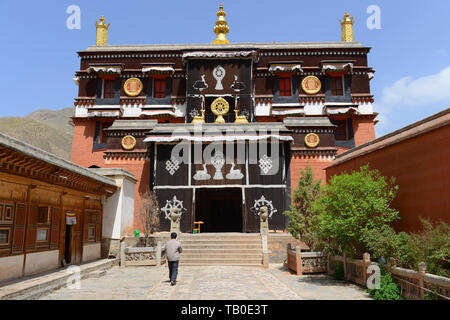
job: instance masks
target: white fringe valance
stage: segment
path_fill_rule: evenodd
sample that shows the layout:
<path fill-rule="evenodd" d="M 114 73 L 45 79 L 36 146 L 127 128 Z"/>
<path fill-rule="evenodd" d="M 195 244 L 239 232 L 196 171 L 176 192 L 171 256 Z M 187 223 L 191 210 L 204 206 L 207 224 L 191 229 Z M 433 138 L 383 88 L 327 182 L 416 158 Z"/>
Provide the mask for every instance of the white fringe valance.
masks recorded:
<path fill-rule="evenodd" d="M 165 72 L 173 74 L 175 71 L 173 67 L 167 66 L 147 66 L 142 68 L 142 72 L 144 73 L 148 73 L 157 72 L 155 73 L 161 72 Z"/>
<path fill-rule="evenodd" d="M 91 71 L 98 72 L 113 73 L 120 74 L 122 69 L 121 67 L 105 66 L 90 66 L 87 70 L 88 74 L 89 73 L 93 72 Z"/>
<path fill-rule="evenodd" d="M 353 69 L 353 63 L 327 63 L 322 65 L 322 72 L 333 71 L 339 72 L 346 71 L 352 71 Z"/>
<path fill-rule="evenodd" d="M 234 136 L 230 135 L 216 135 L 212 136 L 192 135 L 185 134 L 187 135 L 158 136 L 150 136 L 144 139 L 144 142 L 171 142 L 183 140 L 191 141 L 196 142 L 206 142 L 229 141 L 242 141 L 240 140 L 256 141 L 268 139 L 277 139 L 281 141 L 293 141 L 293 137 L 289 136 L 285 136 L 273 134 L 259 135 L 238 135 Z"/>
<path fill-rule="evenodd" d="M 274 64 L 269 67 L 269 72 L 273 73 L 278 72 L 297 72 L 295 71 L 303 72 L 303 71 L 300 64 Z"/>

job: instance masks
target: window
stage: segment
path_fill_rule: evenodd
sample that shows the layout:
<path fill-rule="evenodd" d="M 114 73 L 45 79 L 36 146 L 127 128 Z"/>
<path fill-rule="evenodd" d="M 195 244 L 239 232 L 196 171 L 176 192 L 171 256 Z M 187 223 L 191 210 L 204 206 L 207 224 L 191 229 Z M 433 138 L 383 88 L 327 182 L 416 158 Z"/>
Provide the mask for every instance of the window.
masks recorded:
<path fill-rule="evenodd" d="M 107 147 L 106 143 L 107 139 L 107 133 L 106 129 L 110 127 L 112 123 L 103 122 L 97 121 L 95 125 L 94 140 L 93 146 L 93 150 L 105 149 Z"/>
<path fill-rule="evenodd" d="M 343 96 L 344 94 L 344 78 L 343 76 L 339 76 L 335 77 L 336 76 L 331 76 L 330 79 L 330 87 L 331 95 L 334 96 Z"/>
<path fill-rule="evenodd" d="M 279 80 L 279 95 L 282 96 L 290 96 L 292 95 L 291 88 L 291 77 L 280 77 Z"/>
<path fill-rule="evenodd" d="M 38 212 L 38 223 L 43 224 L 48 224 L 49 222 L 49 207 L 39 207 Z"/>
<path fill-rule="evenodd" d="M 88 232 L 88 241 L 94 241 L 95 243 L 96 237 L 96 232 L 98 227 L 99 229 L 99 217 L 98 213 L 94 212 L 90 212 L 87 216 L 87 220 L 88 226 L 87 224 Z"/>
<path fill-rule="evenodd" d="M 154 98 L 163 98 L 166 96 L 165 92 L 165 88 L 166 80 L 164 79 L 154 79 Z"/>
<path fill-rule="evenodd" d="M 10 241 L 10 228 L 0 228 L 0 245 L 9 245 Z"/>
<path fill-rule="evenodd" d="M 0 222 L 2 223 L 6 223 L 11 224 L 13 221 L 13 211 L 14 207 L 10 205 L 6 205 L 1 204 L 0 207 Z"/>
<path fill-rule="evenodd" d="M 337 126 L 335 129 L 334 133 L 335 135 L 335 140 L 340 141 L 347 140 L 349 139 L 348 134 L 347 121 L 345 120 L 332 120 L 332 123 Z"/>
<path fill-rule="evenodd" d="M 3 220 L 8 221 L 12 221 L 13 219 L 13 207 L 11 206 L 6 206 L 5 209 Z"/>
<path fill-rule="evenodd" d="M 37 232 L 37 241 L 41 241 L 46 242 L 48 241 L 48 229 L 45 229 L 41 228 L 43 229 L 38 229 Z"/>
<path fill-rule="evenodd" d="M 107 79 L 103 79 L 103 99 L 113 99 L 115 95 L 114 88 L 114 80 Z"/>
<path fill-rule="evenodd" d="M 96 229 L 95 225 L 93 226 L 89 226 L 88 231 L 88 236 L 89 240 L 95 240 L 95 236 L 96 234 L 95 229 Z"/>

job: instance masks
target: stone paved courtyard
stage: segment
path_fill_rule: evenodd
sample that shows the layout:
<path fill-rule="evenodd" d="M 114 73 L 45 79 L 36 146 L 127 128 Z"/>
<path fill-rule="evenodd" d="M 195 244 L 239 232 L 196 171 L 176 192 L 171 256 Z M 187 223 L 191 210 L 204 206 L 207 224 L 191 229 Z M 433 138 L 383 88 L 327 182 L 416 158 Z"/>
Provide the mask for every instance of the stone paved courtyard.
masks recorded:
<path fill-rule="evenodd" d="M 206 266 L 180 266 L 177 285 L 169 286 L 167 265 L 157 267 L 131 267 L 123 268 L 115 267 L 107 271 L 105 275 L 99 278 L 89 278 L 81 281 L 81 289 L 62 288 L 39 299 L 54 300 L 125 300 L 129 299 L 136 300 L 148 299 L 153 300 L 277 300 L 328 299 L 353 300 L 370 299 L 365 290 L 355 285 L 334 280 L 326 275 L 302 276 L 294 275 L 281 265 L 271 265 L 269 269 L 252 267 Z"/>

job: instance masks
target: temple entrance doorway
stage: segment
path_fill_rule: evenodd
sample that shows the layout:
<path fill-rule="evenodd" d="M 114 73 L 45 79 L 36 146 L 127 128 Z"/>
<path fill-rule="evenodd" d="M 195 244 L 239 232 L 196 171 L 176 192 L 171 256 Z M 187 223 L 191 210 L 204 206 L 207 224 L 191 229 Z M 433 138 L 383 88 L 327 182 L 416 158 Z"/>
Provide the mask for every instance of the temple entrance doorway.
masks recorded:
<path fill-rule="evenodd" d="M 201 233 L 208 232 L 243 232 L 242 191 L 240 188 L 200 188 L 195 191 L 195 217 L 194 221 L 202 221 L 205 223 L 201 225 Z"/>

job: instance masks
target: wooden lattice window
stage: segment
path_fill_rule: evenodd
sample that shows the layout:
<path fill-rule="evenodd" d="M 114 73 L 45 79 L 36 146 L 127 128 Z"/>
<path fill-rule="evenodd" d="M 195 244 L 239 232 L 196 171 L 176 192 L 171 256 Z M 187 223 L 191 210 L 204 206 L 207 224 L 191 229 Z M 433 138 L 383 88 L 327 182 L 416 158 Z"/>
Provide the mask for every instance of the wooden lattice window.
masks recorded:
<path fill-rule="evenodd" d="M 39 207 L 38 212 L 38 223 L 41 224 L 49 224 L 49 218 L 50 216 L 49 211 L 49 207 Z"/>
<path fill-rule="evenodd" d="M 5 246 L 10 245 L 11 239 L 11 229 L 9 228 L 0 227 L 0 246 Z"/>
<path fill-rule="evenodd" d="M 291 84 L 291 77 L 280 77 L 279 80 L 279 95 L 282 96 L 290 96 L 292 95 Z"/>
<path fill-rule="evenodd" d="M 343 96 L 344 94 L 344 77 L 342 76 L 331 76 L 330 79 L 330 87 L 331 95 L 334 96 Z"/>
<path fill-rule="evenodd" d="M 165 94 L 166 88 L 166 79 L 161 79 L 155 78 L 154 81 L 154 98 L 165 98 L 166 96 L 166 92 Z"/>
<path fill-rule="evenodd" d="M 107 79 L 103 79 L 103 98 L 106 99 L 113 99 L 115 95 L 114 86 L 114 80 Z"/>
<path fill-rule="evenodd" d="M 333 124 L 337 126 L 335 129 L 334 133 L 335 135 L 335 140 L 341 141 L 344 140 L 348 140 L 349 138 L 348 132 L 347 121 L 345 120 L 333 120 Z"/>
<path fill-rule="evenodd" d="M 9 224 L 13 223 L 14 206 L 10 205 L 5 205 L 1 204 L 0 207 L 0 223 L 5 223 Z"/>

